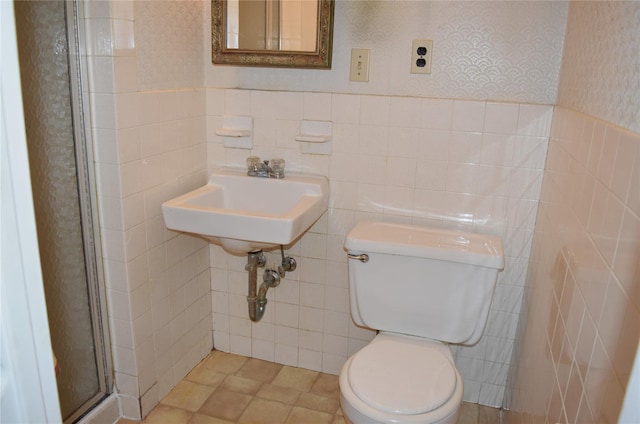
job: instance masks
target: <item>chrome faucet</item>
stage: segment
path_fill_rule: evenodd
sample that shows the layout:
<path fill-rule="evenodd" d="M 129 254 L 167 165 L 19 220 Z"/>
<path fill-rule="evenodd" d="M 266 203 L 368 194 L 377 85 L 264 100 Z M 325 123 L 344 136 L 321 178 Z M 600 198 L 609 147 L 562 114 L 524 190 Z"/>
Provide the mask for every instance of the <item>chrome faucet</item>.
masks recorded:
<path fill-rule="evenodd" d="M 257 171 L 257 175 L 255 176 L 261 177 L 270 178 L 273 171 L 271 167 L 269 166 L 269 162 L 270 161 L 266 160 L 258 164 Z"/>
<path fill-rule="evenodd" d="M 247 175 L 255 177 L 283 179 L 285 177 L 284 172 L 284 159 L 276 159 L 272 160 L 278 164 L 272 168 L 269 164 L 269 160 L 265 160 L 261 162 L 258 157 L 254 156 L 247 158 Z"/>

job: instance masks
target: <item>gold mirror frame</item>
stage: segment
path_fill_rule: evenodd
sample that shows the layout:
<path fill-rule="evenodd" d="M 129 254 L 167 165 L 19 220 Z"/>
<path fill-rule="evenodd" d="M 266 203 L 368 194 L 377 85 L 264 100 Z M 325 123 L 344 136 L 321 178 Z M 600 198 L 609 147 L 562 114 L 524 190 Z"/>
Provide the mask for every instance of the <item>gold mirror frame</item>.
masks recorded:
<path fill-rule="evenodd" d="M 212 60 L 213 64 L 244 66 L 329 69 L 331 68 L 334 9 L 335 5 L 334 0 L 319 0 L 318 25 L 316 51 L 308 52 L 264 50 L 252 50 L 230 49 L 226 47 L 226 0 L 211 0 L 211 14 L 212 26 L 211 30 L 212 42 Z"/>

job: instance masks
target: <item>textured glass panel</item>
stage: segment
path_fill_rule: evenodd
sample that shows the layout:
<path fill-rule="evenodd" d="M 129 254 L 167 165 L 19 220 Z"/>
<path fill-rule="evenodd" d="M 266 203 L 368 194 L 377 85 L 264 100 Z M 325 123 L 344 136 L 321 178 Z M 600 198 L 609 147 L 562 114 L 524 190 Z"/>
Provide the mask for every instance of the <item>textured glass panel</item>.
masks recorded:
<path fill-rule="evenodd" d="M 100 391 L 93 335 L 84 251 L 77 176 L 69 79 L 65 5 L 63 1 L 17 1 L 15 5 L 28 147 L 39 244 L 52 344 L 59 365 L 58 386 L 62 415 L 65 419 Z"/>

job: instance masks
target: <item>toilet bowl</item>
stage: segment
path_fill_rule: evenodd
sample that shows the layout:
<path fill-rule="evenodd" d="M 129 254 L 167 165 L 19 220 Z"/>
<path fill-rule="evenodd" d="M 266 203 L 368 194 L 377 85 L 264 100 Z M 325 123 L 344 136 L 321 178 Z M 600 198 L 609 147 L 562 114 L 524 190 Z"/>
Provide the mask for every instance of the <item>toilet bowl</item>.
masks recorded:
<path fill-rule="evenodd" d="M 453 424 L 457 422 L 463 397 L 463 384 L 461 376 L 455 367 L 449 347 L 442 343 L 433 340 L 414 338 L 409 336 L 380 333 L 371 343 L 349 358 L 342 369 L 339 381 L 343 412 L 350 422 L 357 424 L 372 423 Z"/>
<path fill-rule="evenodd" d="M 453 424 L 457 422 L 463 397 L 463 382 L 454 362 L 448 343 L 472 345 L 479 341 L 485 328 L 498 273 L 504 266 L 502 240 L 496 236 L 385 222 L 364 221 L 358 223 L 347 235 L 345 245 L 349 260 L 349 293 L 351 317 L 356 325 L 376 330 L 378 334 L 369 344 L 351 356 L 343 366 L 339 379 L 341 403 L 345 418 L 354 424 L 387 423 Z"/>

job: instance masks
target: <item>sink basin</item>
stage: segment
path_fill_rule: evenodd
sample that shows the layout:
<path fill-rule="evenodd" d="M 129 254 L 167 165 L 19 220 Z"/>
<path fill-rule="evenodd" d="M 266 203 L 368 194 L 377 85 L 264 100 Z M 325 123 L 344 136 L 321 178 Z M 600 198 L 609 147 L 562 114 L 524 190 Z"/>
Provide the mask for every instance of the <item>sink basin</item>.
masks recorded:
<path fill-rule="evenodd" d="M 327 179 L 321 176 L 288 174 L 285 179 L 260 178 L 247 176 L 245 170 L 222 168 L 212 173 L 207 185 L 166 202 L 162 206 L 165 223 L 168 229 L 201 235 L 232 253 L 239 254 L 290 244 L 308 230 L 327 209 L 329 192 Z"/>

